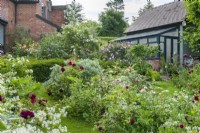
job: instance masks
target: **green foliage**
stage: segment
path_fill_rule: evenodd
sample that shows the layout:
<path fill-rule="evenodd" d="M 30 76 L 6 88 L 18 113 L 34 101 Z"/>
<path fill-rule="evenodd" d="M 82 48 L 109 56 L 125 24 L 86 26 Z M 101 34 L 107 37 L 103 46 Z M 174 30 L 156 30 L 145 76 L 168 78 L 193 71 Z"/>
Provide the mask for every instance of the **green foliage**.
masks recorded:
<path fill-rule="evenodd" d="M 31 74 L 32 72 L 29 68 L 28 70 L 27 62 L 28 64 L 29 60 L 23 57 L 19 58 L 21 57 L 14 58 L 10 55 L 6 56 L 4 58 L 0 58 L 0 73 L 4 74 L 9 73 L 13 73 L 17 76 L 21 77 L 25 77 L 27 75 Z"/>
<path fill-rule="evenodd" d="M 76 1 L 74 0 L 70 3 L 72 4 L 69 4 L 64 12 L 64 13 L 66 24 L 73 24 L 71 25 L 82 22 L 84 18 L 83 14 L 81 13 L 83 9 L 82 5 L 80 3 L 76 3 Z"/>
<path fill-rule="evenodd" d="M 51 72 L 50 68 L 54 66 L 56 64 L 60 65 L 64 65 L 64 60 L 60 59 L 55 59 L 54 57 L 54 59 L 38 60 L 30 59 L 30 62 L 28 64 L 28 68 L 32 69 L 33 71 L 33 76 L 36 81 L 43 82 L 48 80 Z"/>
<path fill-rule="evenodd" d="M 113 9 L 109 9 L 105 11 L 100 14 L 99 19 L 99 20 L 102 24 L 102 28 L 100 34 L 102 36 L 122 36 L 124 31 L 127 26 L 127 24 L 125 20 L 124 19 L 124 13 L 122 12 L 117 11 Z"/>
<path fill-rule="evenodd" d="M 154 46 L 152 47 L 144 44 L 140 44 L 138 45 L 132 45 L 128 50 L 127 54 L 128 58 L 133 59 L 137 58 L 144 59 L 149 58 L 155 56 L 158 52 L 158 47 Z"/>
<path fill-rule="evenodd" d="M 195 52 L 200 52 L 200 45 L 199 47 L 200 41 L 200 15 L 199 17 L 200 11 L 198 10 L 196 10 L 200 8 L 200 2 L 198 1 L 185 1 L 186 4 L 187 20 L 189 22 L 185 30 L 184 34 L 184 38 L 188 43 L 190 48 Z"/>
<path fill-rule="evenodd" d="M 33 40 L 30 34 L 29 30 L 24 27 L 20 27 L 18 26 L 10 32 L 8 33 L 9 39 L 9 45 L 5 45 L 9 47 L 5 48 L 9 51 L 12 50 L 13 54 L 13 55 L 18 56 L 26 56 L 28 53 L 28 51 L 27 51 L 31 46 L 33 44 Z"/>
<path fill-rule="evenodd" d="M 68 25 L 67 25 L 63 27 L 63 30 L 61 34 L 59 34 L 60 38 L 60 45 L 63 46 L 64 50 L 67 54 L 67 57 L 77 56 L 81 58 L 89 58 L 87 57 L 93 58 L 97 54 L 99 47 L 99 42 L 98 42 L 96 34 L 91 33 L 91 27 L 88 27 L 87 22 L 74 26 Z M 89 20 L 88 22 L 90 23 Z M 95 28 L 94 31 L 96 30 Z"/>
<path fill-rule="evenodd" d="M 102 69 L 100 65 L 99 64 L 98 60 L 95 60 L 86 59 L 82 60 L 79 60 L 77 64 L 80 68 L 81 66 L 85 69 L 84 70 L 81 75 L 81 76 L 85 81 L 85 79 L 89 79 L 94 76 L 98 75 L 102 75 L 103 70 Z"/>
<path fill-rule="evenodd" d="M 41 40 L 38 51 L 36 54 L 36 57 L 40 59 L 44 59 L 57 58 L 65 58 L 66 56 L 66 52 L 64 50 L 63 46 L 59 44 L 60 40 L 60 37 L 56 34 L 51 34 L 53 35 L 48 35 L 43 37 Z"/>
<path fill-rule="evenodd" d="M 123 10 L 124 10 L 124 1 L 122 0 L 108 0 L 110 1 L 106 3 L 107 7 L 111 9 L 115 9 L 116 11 Z"/>
<path fill-rule="evenodd" d="M 117 38 L 115 37 L 109 37 L 99 36 L 98 38 L 101 42 L 102 47 L 103 46 L 107 46 L 109 42 Z"/>

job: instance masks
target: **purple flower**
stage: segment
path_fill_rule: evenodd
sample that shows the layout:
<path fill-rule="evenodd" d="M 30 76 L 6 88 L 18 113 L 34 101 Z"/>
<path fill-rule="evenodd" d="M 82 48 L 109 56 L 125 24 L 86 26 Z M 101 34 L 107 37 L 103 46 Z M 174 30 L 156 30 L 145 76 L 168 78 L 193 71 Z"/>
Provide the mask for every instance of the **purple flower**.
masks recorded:
<path fill-rule="evenodd" d="M 184 54 L 183 56 L 184 58 L 188 58 L 190 56 L 188 54 Z"/>
<path fill-rule="evenodd" d="M 129 123 L 130 123 L 132 126 L 135 122 L 134 118 L 131 118 Z"/>
<path fill-rule="evenodd" d="M 126 89 L 129 89 L 129 86 L 127 84 Z"/>
<path fill-rule="evenodd" d="M 120 82 L 120 80 L 116 80 L 116 83 L 119 84 Z"/>
<path fill-rule="evenodd" d="M 20 116 L 24 118 L 24 119 L 33 118 L 34 116 L 34 112 L 27 110 L 23 111 L 20 113 Z"/>
<path fill-rule="evenodd" d="M 84 70 L 84 67 L 82 66 L 80 66 L 80 70 Z"/>
<path fill-rule="evenodd" d="M 72 64 L 73 67 L 77 66 L 75 65 L 77 64 Z"/>
<path fill-rule="evenodd" d="M 4 51 L 0 50 L 0 55 L 5 53 L 4 52 Z"/>

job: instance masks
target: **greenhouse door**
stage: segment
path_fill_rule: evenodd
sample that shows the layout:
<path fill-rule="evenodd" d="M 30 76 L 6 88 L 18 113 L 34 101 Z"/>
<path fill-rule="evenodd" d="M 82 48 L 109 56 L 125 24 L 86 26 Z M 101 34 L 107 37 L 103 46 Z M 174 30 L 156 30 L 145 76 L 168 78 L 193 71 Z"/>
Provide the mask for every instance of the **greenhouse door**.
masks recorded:
<path fill-rule="evenodd" d="M 165 60 L 168 62 L 172 63 L 178 61 L 179 50 L 178 49 L 178 38 L 174 37 L 165 37 L 165 43 L 164 50 Z"/>

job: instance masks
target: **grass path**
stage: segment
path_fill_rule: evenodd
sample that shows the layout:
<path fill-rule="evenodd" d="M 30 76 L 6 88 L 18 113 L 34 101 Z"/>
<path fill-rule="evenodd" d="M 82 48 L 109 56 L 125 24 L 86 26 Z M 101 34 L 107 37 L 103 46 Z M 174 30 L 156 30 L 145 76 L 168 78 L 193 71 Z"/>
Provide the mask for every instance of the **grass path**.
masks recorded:
<path fill-rule="evenodd" d="M 159 90 L 157 88 L 157 91 L 159 91 L 168 90 L 169 92 L 168 93 L 169 95 L 173 95 L 175 91 L 179 91 L 179 90 L 172 82 L 168 80 L 169 81 L 158 81 L 153 83 L 153 87 L 154 86 L 159 88 Z"/>

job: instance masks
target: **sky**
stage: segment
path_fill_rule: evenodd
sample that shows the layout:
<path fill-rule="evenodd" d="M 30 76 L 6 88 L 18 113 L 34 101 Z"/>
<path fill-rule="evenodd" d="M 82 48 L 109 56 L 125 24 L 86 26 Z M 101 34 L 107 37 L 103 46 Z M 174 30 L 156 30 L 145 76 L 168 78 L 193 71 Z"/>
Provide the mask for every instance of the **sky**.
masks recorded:
<path fill-rule="evenodd" d="M 106 3 L 110 0 L 76 0 L 76 2 L 80 3 L 83 7 L 83 11 L 81 11 L 85 14 L 85 18 L 93 20 L 98 21 L 98 17 L 101 12 L 105 10 L 103 9 L 106 8 Z M 125 18 L 129 18 L 129 22 L 132 21 L 132 16 L 133 16 L 137 17 L 138 11 L 141 8 L 147 3 L 147 0 L 124 0 L 125 8 Z M 153 6 L 157 6 L 172 2 L 175 0 L 151 0 L 151 2 L 155 5 Z M 52 0 L 54 6 L 55 5 L 63 5 L 70 4 L 72 0 Z"/>

